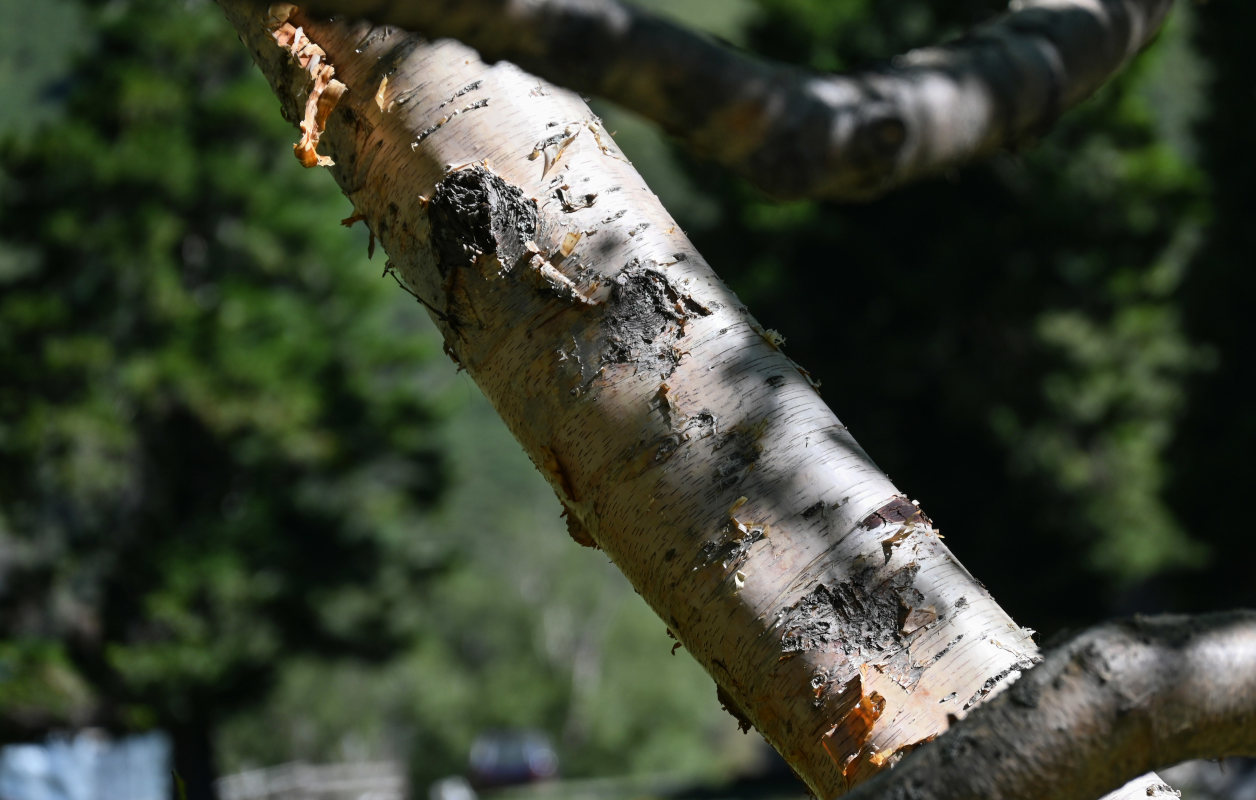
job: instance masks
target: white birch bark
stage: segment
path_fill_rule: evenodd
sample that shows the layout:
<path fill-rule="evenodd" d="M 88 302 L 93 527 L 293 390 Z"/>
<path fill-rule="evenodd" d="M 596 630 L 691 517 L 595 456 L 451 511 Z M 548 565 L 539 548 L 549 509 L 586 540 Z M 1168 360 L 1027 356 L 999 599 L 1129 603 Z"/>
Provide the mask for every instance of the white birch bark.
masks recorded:
<path fill-rule="evenodd" d="M 325 163 L 390 257 L 389 271 L 426 306 L 444 334 L 449 354 L 475 379 L 562 500 L 574 538 L 603 548 L 686 648 L 712 675 L 731 710 L 762 733 L 820 797 L 834 797 L 937 734 L 1037 660 L 1035 645 L 948 551 L 930 522 L 871 461 L 824 402 L 806 374 L 781 352 L 777 336 L 761 328 L 703 260 L 580 98 L 502 62 L 488 67 L 467 47 L 451 41 L 427 42 L 393 29 L 352 22 L 315 21 L 274 6 L 270 18 L 249 1 L 220 2 L 275 89 L 287 117 L 305 122 L 298 154 L 306 163 Z M 828 389 L 832 398 L 863 390 L 861 377 Z M 1124 796 L 1142 797 L 1153 775 Z"/>

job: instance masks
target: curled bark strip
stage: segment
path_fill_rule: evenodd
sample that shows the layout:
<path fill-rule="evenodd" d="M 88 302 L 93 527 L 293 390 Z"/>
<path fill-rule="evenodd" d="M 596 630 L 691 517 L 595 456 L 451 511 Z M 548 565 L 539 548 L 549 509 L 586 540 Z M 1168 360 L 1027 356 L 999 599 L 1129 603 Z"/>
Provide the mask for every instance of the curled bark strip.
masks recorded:
<path fill-rule="evenodd" d="M 268 10 L 268 19 L 274 26 L 272 35 L 279 46 L 286 49 L 313 81 L 308 91 L 303 118 L 299 124 L 303 136 L 293 146 L 294 153 L 302 165 L 308 168 L 319 166 L 331 166 L 335 163 L 332 158 L 317 154 L 317 147 L 328 117 L 338 104 L 346 89 L 345 84 L 334 78 L 335 69 L 326 59 L 325 51 L 311 41 L 302 28 L 292 25 L 288 20 L 297 7 L 287 3 L 275 3 Z"/>
<path fill-rule="evenodd" d="M 879 68 L 841 75 L 821 74 L 758 60 L 616 0 L 313 0 L 308 6 L 321 13 L 348 13 L 406 27 L 428 36 L 456 38 L 476 48 L 486 59 L 513 61 L 531 72 L 583 92 L 600 95 L 650 118 L 698 152 L 731 167 L 774 196 L 858 200 L 1039 136 L 1063 111 L 1088 97 L 1152 39 L 1168 12 L 1172 0 L 1014 0 L 1011 12 L 955 42 L 906 53 Z"/>
<path fill-rule="evenodd" d="M 1095 627 L 1048 654 L 1044 662 L 937 739 L 904 758 L 898 767 L 871 780 L 847 796 L 852 800 L 951 800 L 1016 796 L 1025 800 L 1058 800 L 1097 797 L 1144 771 L 1188 759 L 1256 755 L 1256 611 L 1241 611 L 1200 616 L 1138 617 Z M 1161 784 L 1150 775 L 1143 790 L 1151 797 Z"/>

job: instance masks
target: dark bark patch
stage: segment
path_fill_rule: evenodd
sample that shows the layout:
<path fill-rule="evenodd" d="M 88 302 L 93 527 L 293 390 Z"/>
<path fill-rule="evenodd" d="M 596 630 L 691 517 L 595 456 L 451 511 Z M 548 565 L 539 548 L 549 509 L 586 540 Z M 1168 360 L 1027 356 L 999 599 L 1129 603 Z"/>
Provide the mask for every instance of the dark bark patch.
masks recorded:
<path fill-rule="evenodd" d="M 714 483 L 721 489 L 731 488 L 739 483 L 754 467 L 763 450 L 761 441 L 764 425 L 760 423 L 752 426 L 738 426 L 731 431 L 721 436 L 713 448 L 715 452 Z"/>
<path fill-rule="evenodd" d="M 864 662 L 890 663 L 893 655 L 906 647 L 907 639 L 902 632 L 902 622 L 924 598 L 912 585 L 919 567 L 913 564 L 896 571 L 878 585 L 870 589 L 863 582 L 845 581 L 831 587 L 821 584 L 788 609 L 784 618 L 782 648 L 784 652 L 839 652 Z"/>
<path fill-rule="evenodd" d="M 700 431 L 699 436 L 704 438 L 718 433 L 718 421 L 715 415 L 711 411 L 703 410 L 694 415 L 690 419 L 690 427 L 695 427 Z"/>
<path fill-rule="evenodd" d="M 662 272 L 634 259 L 615 279 L 603 324 L 606 344 L 602 356 L 602 364 L 624 364 L 655 372 L 665 379 L 671 374 L 683 353 L 676 345 L 684 333 L 684 324 L 692 316 L 707 316 L 711 311 L 676 289 Z"/>
<path fill-rule="evenodd" d="M 456 269 L 468 266 L 484 255 L 496 256 L 506 272 L 530 256 L 525 244 L 535 239 L 538 228 L 538 213 L 535 201 L 525 197 L 522 191 L 483 167 L 473 166 L 451 172 L 439 183 L 428 207 L 438 269 L 443 278 Z"/>
<path fill-rule="evenodd" d="M 801 516 L 805 519 L 809 519 L 817 515 L 821 515 L 823 517 L 826 507 L 823 501 L 818 501 L 802 511 Z"/>
<path fill-rule="evenodd" d="M 687 440 L 687 436 L 682 432 L 672 432 L 656 440 L 653 444 L 653 455 L 652 460 L 654 464 L 659 464 L 668 460 Z"/>
<path fill-rule="evenodd" d="M 653 440 L 647 449 L 653 453 L 651 461 L 655 466 L 668 460 L 686 443 L 694 439 L 704 438 L 714 434 L 716 425 L 715 416 L 707 410 L 690 417 L 682 417 L 674 422 L 669 416 L 664 418 L 670 429 L 668 433 Z"/>
<path fill-rule="evenodd" d="M 751 547 L 766 536 L 762 526 L 747 527 L 745 532 L 738 530 L 731 522 L 728 527 L 736 534 L 721 541 L 709 541 L 701 548 L 700 555 L 705 564 L 719 564 L 723 569 L 726 577 L 732 574 L 742 566 L 748 558 Z"/>

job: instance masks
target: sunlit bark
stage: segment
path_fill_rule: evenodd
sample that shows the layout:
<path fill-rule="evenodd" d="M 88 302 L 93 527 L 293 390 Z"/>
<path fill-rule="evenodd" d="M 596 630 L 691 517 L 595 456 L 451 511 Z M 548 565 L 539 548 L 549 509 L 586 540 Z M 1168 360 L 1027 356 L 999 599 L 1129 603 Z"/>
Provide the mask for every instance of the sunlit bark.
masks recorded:
<path fill-rule="evenodd" d="M 284 5 L 263 13 L 251 1 L 220 0 L 279 97 L 285 115 L 303 126 L 297 153 L 305 163 L 325 163 L 390 259 L 386 270 L 425 306 L 443 333 L 450 356 L 475 379 L 562 500 L 574 539 L 604 548 L 681 642 L 713 676 L 730 711 L 765 735 L 821 797 L 835 797 L 938 733 L 1036 662 L 1036 646 L 950 554 L 926 516 L 879 471 L 821 399 L 806 373 L 781 353 L 779 336 L 760 327 L 702 259 L 579 97 L 502 62 L 489 66 L 456 41 L 427 42 L 394 28 L 310 19 Z M 871 378 L 853 377 L 829 391 L 838 402 Z"/>

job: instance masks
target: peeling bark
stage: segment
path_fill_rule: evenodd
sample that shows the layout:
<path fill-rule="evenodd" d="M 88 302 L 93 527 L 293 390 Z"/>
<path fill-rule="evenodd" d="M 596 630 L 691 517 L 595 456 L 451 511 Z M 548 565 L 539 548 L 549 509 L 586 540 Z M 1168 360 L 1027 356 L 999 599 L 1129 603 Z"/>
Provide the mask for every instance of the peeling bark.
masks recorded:
<path fill-rule="evenodd" d="M 624 3 L 602 0 L 312 0 L 310 9 L 368 17 L 436 37 L 451 37 L 469 44 L 490 60 L 505 59 L 556 82 L 612 100 L 647 117 L 703 155 L 728 165 L 774 196 L 868 199 L 897 186 L 1043 135 L 1061 113 L 1089 96 L 1152 39 L 1171 7 L 1171 0 L 1013 0 L 1012 12 L 977 29 L 956 42 L 909 52 L 872 69 L 845 75 L 819 74 L 758 60 Z"/>
<path fill-rule="evenodd" d="M 506 62 L 486 66 L 469 48 L 452 41 L 428 42 L 394 28 L 316 18 L 286 8 L 277 23 L 247 0 L 219 0 L 295 124 L 304 119 L 314 85 L 308 67 L 272 35 L 284 23 L 305 34 L 346 89 L 325 118 L 319 146 L 333 162 L 327 167 L 389 257 L 389 273 L 427 309 L 444 335 L 447 353 L 475 379 L 562 501 L 573 538 L 604 549 L 687 649 L 715 679 L 725 705 L 767 737 L 820 797 L 835 797 L 943 731 L 975 702 L 997 692 L 1037 659 L 1035 645 L 945 548 L 931 522 L 879 471 L 821 399 L 809 376 L 782 353 L 780 337 L 762 328 L 712 272 L 578 96 L 540 81 Z"/>

